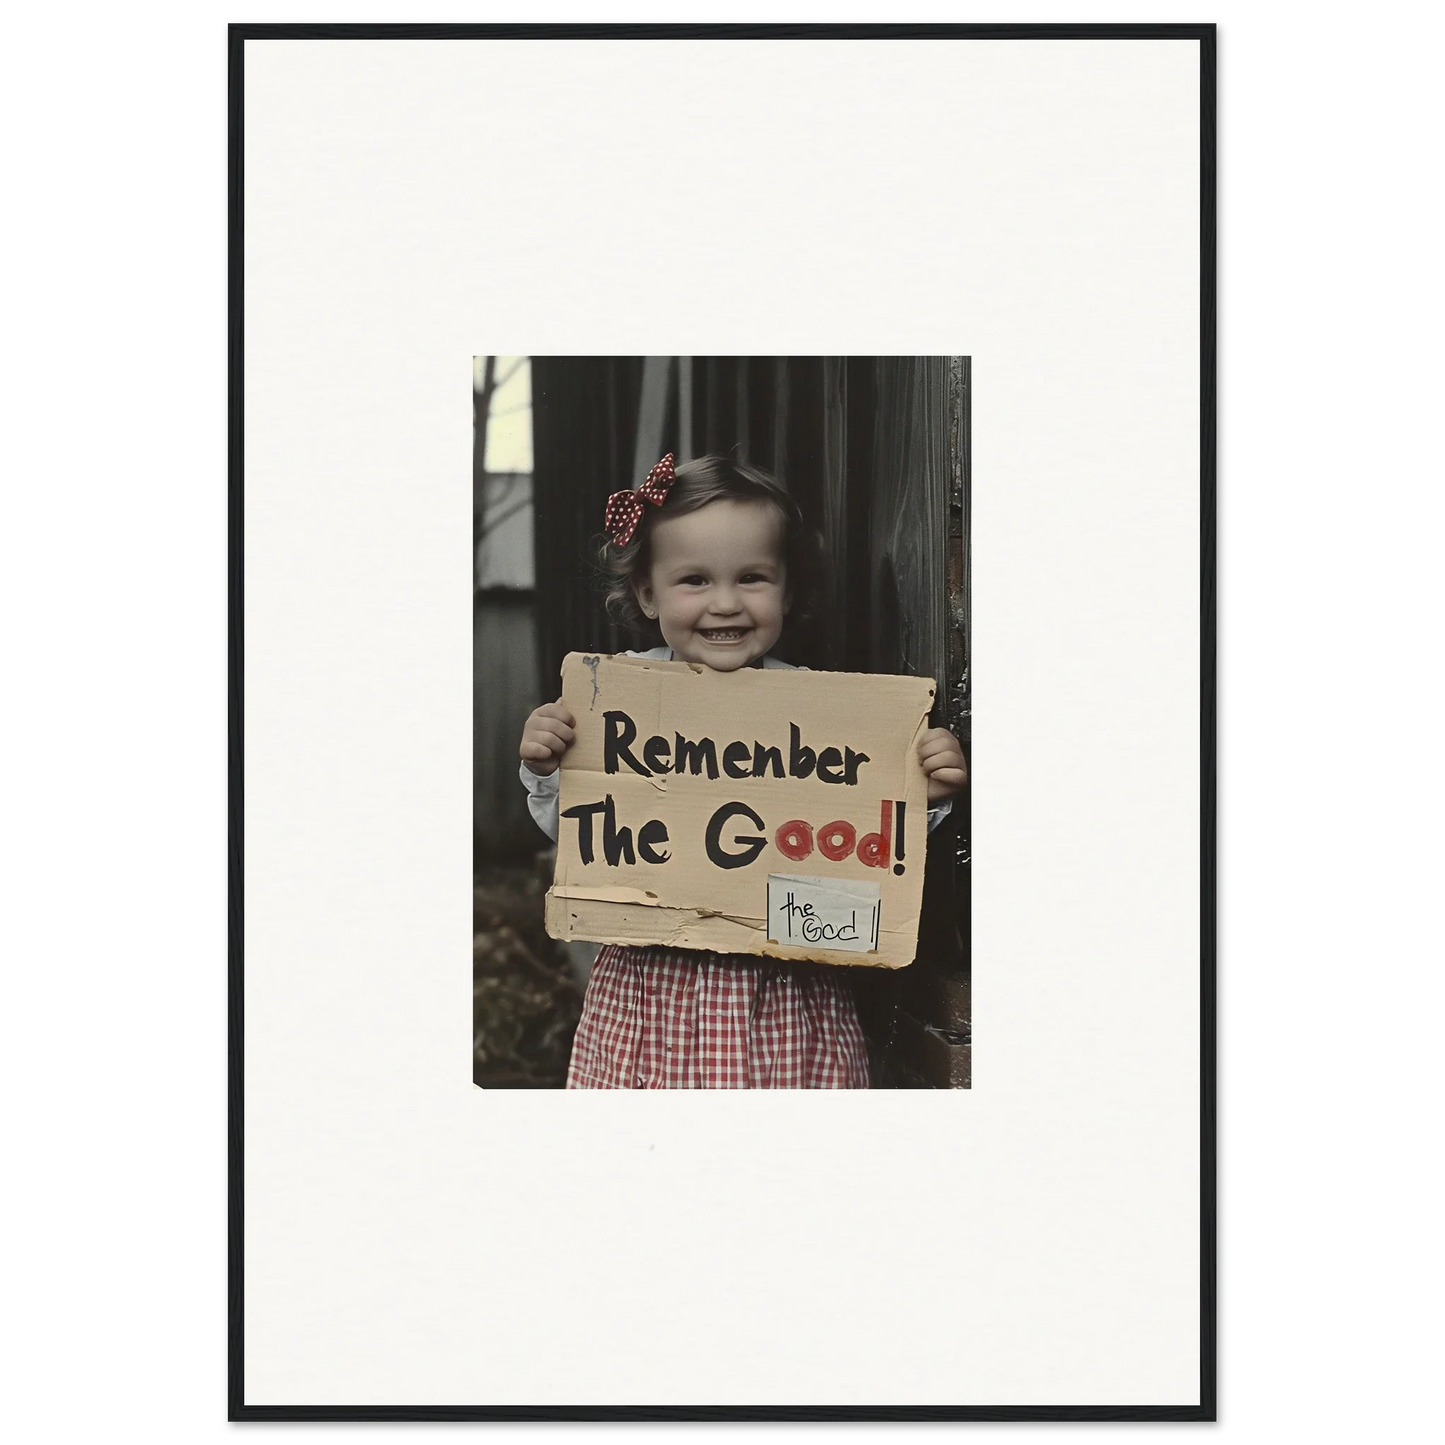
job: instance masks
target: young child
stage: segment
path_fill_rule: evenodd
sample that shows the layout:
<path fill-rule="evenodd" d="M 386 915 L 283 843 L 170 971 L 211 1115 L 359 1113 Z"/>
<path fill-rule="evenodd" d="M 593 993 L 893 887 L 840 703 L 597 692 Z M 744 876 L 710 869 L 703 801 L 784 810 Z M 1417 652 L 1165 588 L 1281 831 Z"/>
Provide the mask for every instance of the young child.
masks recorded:
<path fill-rule="evenodd" d="M 866 1051 L 851 990 L 842 967 L 670 948 L 603 946 L 591 974 L 569 1068 L 567 1088 L 867 1088 L 869 1083 Z M 709 455 L 674 469 L 671 454 L 655 466 L 640 489 L 613 494 L 607 505 L 603 564 L 611 584 L 606 605 L 615 619 L 635 632 L 658 628 L 665 645 L 626 655 L 700 663 L 719 671 L 790 666 L 770 655 L 790 614 L 796 621 L 811 603 L 812 561 L 818 547 L 790 494 L 765 471 Z M 560 701 L 536 708 L 526 723 L 519 749 L 533 817 L 554 841 L 558 830 L 559 760 L 575 738 L 575 721 Z M 967 780 L 962 752 L 951 732 L 935 727 L 920 737 L 919 756 L 928 777 L 929 829 L 939 821 Z"/>

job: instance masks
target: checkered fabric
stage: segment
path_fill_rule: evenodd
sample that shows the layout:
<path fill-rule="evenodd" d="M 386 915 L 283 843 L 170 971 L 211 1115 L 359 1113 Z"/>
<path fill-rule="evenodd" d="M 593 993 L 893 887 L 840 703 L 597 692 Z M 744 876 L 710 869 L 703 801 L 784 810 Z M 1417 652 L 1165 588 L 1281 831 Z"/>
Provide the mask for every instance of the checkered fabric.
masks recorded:
<path fill-rule="evenodd" d="M 824 965 L 786 963 L 748 955 L 726 955 L 688 950 L 605 946 L 594 964 L 571 1057 L 567 1088 L 868 1088 L 869 1078 L 865 1046 L 852 993 L 841 969 Z"/>

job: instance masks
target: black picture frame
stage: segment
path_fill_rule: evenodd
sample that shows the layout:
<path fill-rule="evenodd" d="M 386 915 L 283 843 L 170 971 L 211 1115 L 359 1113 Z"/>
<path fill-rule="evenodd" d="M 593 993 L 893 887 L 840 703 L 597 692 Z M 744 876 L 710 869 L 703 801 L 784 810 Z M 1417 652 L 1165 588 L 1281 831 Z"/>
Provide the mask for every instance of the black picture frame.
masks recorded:
<path fill-rule="evenodd" d="M 220 31 L 223 72 L 223 278 L 224 458 L 223 498 L 225 639 L 224 676 L 225 805 L 223 1006 L 224 1010 L 225 1321 L 224 1426 L 228 1433 L 260 1433 L 266 1425 L 320 1426 L 363 1421 L 380 1425 L 528 1422 L 768 1422 L 781 1433 L 795 1422 L 1004 1423 L 1173 1425 L 1173 1433 L 1222 1433 L 1220 1227 L 1220 869 L 1220 633 L 1221 399 L 1228 391 L 1220 353 L 1227 179 L 1219 102 L 1226 93 L 1227 26 L 1218 19 L 1014 20 L 926 20 L 922 22 L 608 22 L 604 20 L 229 20 Z M 244 869 L 243 805 L 246 774 L 244 687 L 246 460 L 244 453 L 244 182 L 246 178 L 246 119 L 243 102 L 247 44 L 275 39 L 618 39 L 853 39 L 974 43 L 992 39 L 1172 39 L 1198 42 L 1201 148 L 1199 475 L 1201 486 L 1199 681 L 1201 685 L 1201 935 L 1198 942 L 1201 1042 L 1199 1402 L 1178 1405 L 1036 1406 L 743 1407 L 434 1406 L 294 1406 L 246 1399 L 244 1193 L 246 1147 Z"/>

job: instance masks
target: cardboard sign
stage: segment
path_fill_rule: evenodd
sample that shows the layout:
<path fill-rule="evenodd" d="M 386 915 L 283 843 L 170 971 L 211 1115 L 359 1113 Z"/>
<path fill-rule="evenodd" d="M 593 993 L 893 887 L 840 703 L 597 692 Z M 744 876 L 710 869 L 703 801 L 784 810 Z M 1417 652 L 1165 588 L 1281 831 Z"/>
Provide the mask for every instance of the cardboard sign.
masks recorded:
<path fill-rule="evenodd" d="M 927 784 L 915 750 L 935 693 L 931 679 L 748 667 L 728 674 L 690 663 L 573 653 L 563 661 L 563 701 L 576 719 L 576 741 L 562 759 L 557 867 L 545 910 L 548 931 L 556 938 L 685 948 L 888 967 L 905 967 L 915 956 L 927 827 Z"/>

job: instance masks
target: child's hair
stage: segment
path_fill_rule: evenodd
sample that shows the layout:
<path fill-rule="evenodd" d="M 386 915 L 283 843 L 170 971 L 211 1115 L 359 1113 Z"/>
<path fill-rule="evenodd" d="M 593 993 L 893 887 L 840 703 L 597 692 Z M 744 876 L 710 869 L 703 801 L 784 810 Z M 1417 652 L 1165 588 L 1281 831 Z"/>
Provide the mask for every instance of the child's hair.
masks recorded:
<path fill-rule="evenodd" d="M 779 480 L 760 468 L 718 455 L 705 455 L 677 466 L 673 482 L 662 505 L 646 505 L 633 537 L 623 547 L 603 537 L 598 555 L 606 588 L 605 603 L 608 614 L 616 623 L 640 636 L 661 635 L 657 624 L 643 614 L 634 589 L 635 580 L 649 576 L 652 561 L 651 532 L 658 519 L 688 514 L 720 500 L 763 501 L 775 508 L 784 521 L 783 551 L 791 602 L 784 633 L 795 640 L 805 633 L 817 610 L 823 547 L 821 537 L 805 521 L 797 503 Z"/>

